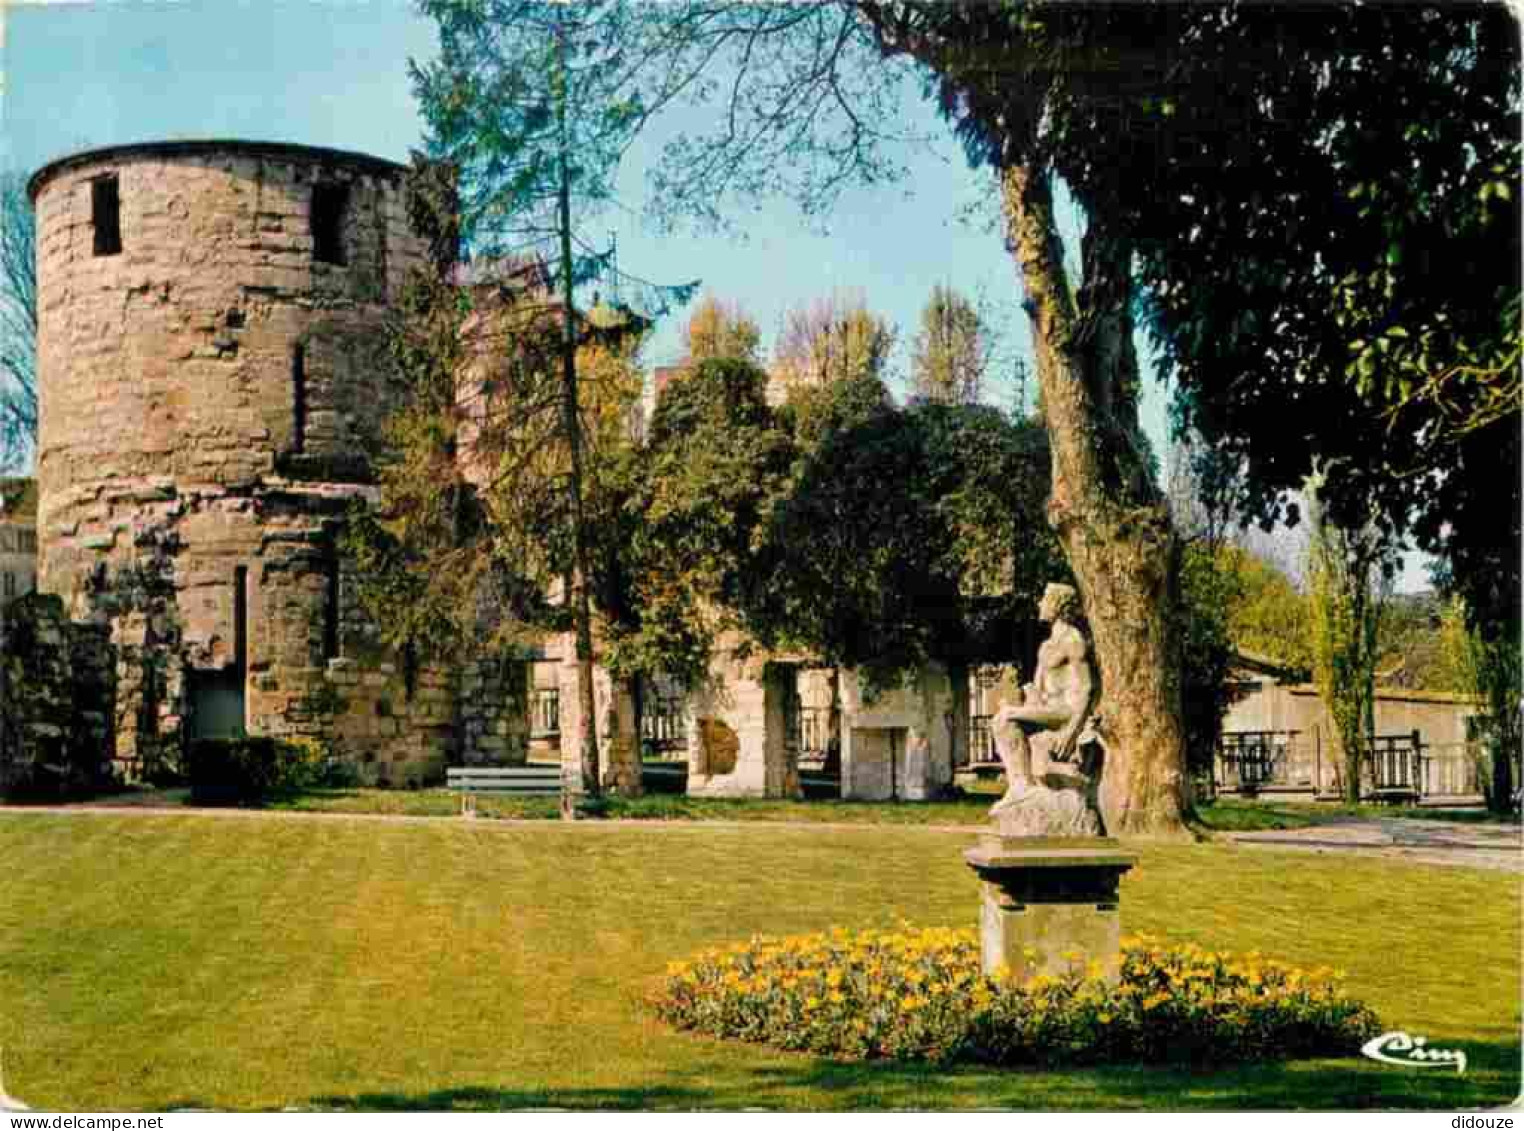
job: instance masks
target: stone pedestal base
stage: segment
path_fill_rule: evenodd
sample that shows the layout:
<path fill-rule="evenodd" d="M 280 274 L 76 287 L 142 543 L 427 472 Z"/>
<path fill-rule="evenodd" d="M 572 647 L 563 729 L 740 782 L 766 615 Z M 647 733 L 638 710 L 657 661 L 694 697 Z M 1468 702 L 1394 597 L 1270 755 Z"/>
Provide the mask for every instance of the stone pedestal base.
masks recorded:
<path fill-rule="evenodd" d="M 1119 967 L 1119 879 L 1137 860 L 1112 839 L 1014 837 L 986 834 L 964 856 L 981 880 L 981 964 L 986 975 L 1004 967 L 1018 984 L 1041 974 L 1058 976 L 1071 969 L 1073 952 L 1079 952 L 1081 965 L 1099 960 L 1108 978 L 1115 978 Z"/>

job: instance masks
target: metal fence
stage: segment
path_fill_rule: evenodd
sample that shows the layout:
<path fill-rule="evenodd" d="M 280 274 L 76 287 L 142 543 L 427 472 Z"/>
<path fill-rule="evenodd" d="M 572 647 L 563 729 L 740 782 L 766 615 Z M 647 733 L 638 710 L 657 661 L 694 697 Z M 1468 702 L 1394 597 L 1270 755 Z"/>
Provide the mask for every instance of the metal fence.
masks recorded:
<path fill-rule="evenodd" d="M 555 688 L 536 688 L 530 694 L 530 729 L 532 738 L 548 738 L 558 736 L 560 728 L 559 715 L 559 690 Z"/>
<path fill-rule="evenodd" d="M 643 755 L 669 755 L 686 752 L 686 727 L 682 699 L 675 696 L 650 695 L 644 702 L 641 717 L 641 736 Z"/>
<path fill-rule="evenodd" d="M 1000 759 L 995 745 L 992 727 L 992 716 L 985 714 L 970 714 L 969 741 L 968 747 L 970 764 L 975 766 L 999 763 Z"/>
<path fill-rule="evenodd" d="M 1217 756 L 1216 788 L 1220 791 L 1252 792 L 1266 788 L 1313 787 L 1316 780 L 1316 766 L 1308 767 L 1305 759 L 1295 757 L 1300 731 L 1243 731 L 1223 733 Z"/>
<path fill-rule="evenodd" d="M 1254 794 L 1262 791 L 1301 792 L 1319 796 L 1337 796 L 1343 792 L 1344 764 L 1336 745 L 1325 744 L 1317 730 L 1310 734 L 1293 731 L 1241 731 L 1222 734 L 1210 786 L 1211 792 Z M 1423 743 L 1420 732 L 1369 736 L 1370 747 L 1361 770 L 1361 795 L 1372 799 L 1480 798 L 1485 759 L 1476 744 L 1457 743 L 1434 746 Z"/>
<path fill-rule="evenodd" d="M 796 754 L 799 766 L 823 767 L 828 759 L 830 740 L 830 707 L 798 705 L 789 717 L 789 741 Z"/>

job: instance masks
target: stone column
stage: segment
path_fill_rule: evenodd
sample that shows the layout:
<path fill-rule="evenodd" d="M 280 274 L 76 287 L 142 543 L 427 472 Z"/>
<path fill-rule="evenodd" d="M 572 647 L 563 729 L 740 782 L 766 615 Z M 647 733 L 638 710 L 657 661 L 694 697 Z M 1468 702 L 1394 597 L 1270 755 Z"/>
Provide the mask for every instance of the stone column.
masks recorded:
<path fill-rule="evenodd" d="M 599 703 L 599 737 L 604 789 L 622 796 L 639 796 L 643 791 L 641 751 L 637 723 L 634 685 L 632 679 L 615 679 L 611 677 L 605 683 L 602 679 L 597 682 L 595 693 Z"/>

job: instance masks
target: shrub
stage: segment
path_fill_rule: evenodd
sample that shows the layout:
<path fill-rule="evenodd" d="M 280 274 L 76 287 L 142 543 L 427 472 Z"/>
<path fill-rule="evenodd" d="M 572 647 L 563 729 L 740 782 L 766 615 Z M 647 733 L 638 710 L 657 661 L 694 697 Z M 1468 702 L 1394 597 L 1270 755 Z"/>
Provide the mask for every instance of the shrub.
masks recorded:
<path fill-rule="evenodd" d="M 1184 1061 L 1200 1063 L 1349 1053 L 1380 1028 L 1373 1012 L 1344 994 L 1337 975 L 1328 970 L 1304 971 L 1251 954 L 1238 959 L 1192 946 L 1165 947 L 1150 939 L 1125 940 L 1119 981 L 1107 983 L 1098 966 L 1075 961 L 1062 977 L 1039 977 L 1021 987 L 981 974 L 977 935 L 971 930 L 909 929 L 754 940 L 672 964 L 652 1002 L 660 1016 L 675 1027 L 847 1059 L 970 1060 L 1001 1065 Z"/>
<path fill-rule="evenodd" d="M 310 739 L 285 740 L 269 737 L 244 737 L 228 739 L 197 739 L 190 744 L 187 759 L 187 772 L 193 801 L 202 804 L 254 804 L 272 797 L 321 786 L 353 784 L 353 771 L 318 742 Z"/>

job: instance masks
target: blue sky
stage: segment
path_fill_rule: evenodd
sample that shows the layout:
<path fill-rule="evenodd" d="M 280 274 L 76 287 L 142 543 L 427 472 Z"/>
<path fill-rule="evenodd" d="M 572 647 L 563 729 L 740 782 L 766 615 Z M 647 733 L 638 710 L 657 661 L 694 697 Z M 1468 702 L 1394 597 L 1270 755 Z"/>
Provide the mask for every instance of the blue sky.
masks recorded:
<path fill-rule="evenodd" d="M 356 150 L 402 161 L 420 143 L 421 127 L 406 70 L 408 57 L 427 58 L 436 49 L 432 27 L 404 0 L 132 0 L 6 5 L 0 0 L 0 19 L 8 20 L 4 40 L 5 93 L 0 112 L 0 166 L 28 170 L 80 148 L 160 139 L 227 137 L 294 142 Z M 647 278 L 672 282 L 699 277 L 708 291 L 742 304 L 757 320 L 769 345 L 787 309 L 839 288 L 861 291 L 869 306 L 900 327 L 894 367 L 904 375 L 921 307 L 934 283 L 945 282 L 989 301 L 1001 324 L 1006 358 L 1027 356 L 1028 340 L 1013 264 L 996 232 L 959 220 L 961 213 L 991 196 L 988 173 L 971 171 L 930 106 L 912 95 L 904 104 L 906 131 L 931 135 L 935 144 L 906 154 L 911 174 L 895 188 L 846 192 L 823 233 L 807 226 L 792 205 L 782 200 L 761 200 L 746 218 L 744 240 L 690 233 L 661 236 L 641 225 L 641 152 L 634 152 L 624 209 L 605 216 L 585 237 L 600 244 L 611 229 L 618 234 L 621 266 Z M 1165 394 L 1145 367 L 1143 423 L 1162 459 L 1166 449 Z M 646 353 L 648 364 L 663 364 L 677 356 L 680 316 L 667 318 Z M 1017 393 L 1004 364 L 987 391 L 987 400 L 1009 407 Z M 1410 567 L 1404 589 L 1422 584 L 1422 575 Z"/>
<path fill-rule="evenodd" d="M 432 28 L 403 0 L 121 0 L 11 7 L 6 45 L 3 163 L 27 170 L 79 148 L 168 138 L 233 137 L 324 145 L 402 159 L 420 140 L 420 123 L 405 70 L 408 57 L 428 57 L 435 47 Z M 700 278 L 708 291 L 739 302 L 755 317 L 770 343 L 786 309 L 839 288 L 861 291 L 869 305 L 901 328 L 895 367 L 904 374 L 919 313 L 934 282 L 983 295 L 1004 326 L 1006 357 L 1025 356 L 1028 341 L 1013 266 L 997 234 L 959 220 L 959 212 L 989 195 L 988 173 L 972 173 L 929 106 L 912 95 L 905 104 L 909 128 L 938 138 L 935 146 L 908 154 L 911 175 L 897 188 L 846 193 L 824 232 L 809 229 L 788 201 L 764 201 L 746 218 L 744 239 L 687 233 L 659 236 L 641 225 L 640 152 L 633 155 L 624 210 L 604 217 L 586 237 L 601 243 L 611 229 L 618 235 L 622 267 L 661 281 Z M 649 363 L 664 363 L 676 354 L 679 318 L 668 318 L 647 352 Z M 1016 395 L 1009 364 L 1000 366 L 989 399 L 1008 406 Z M 1153 395 L 1146 408 L 1151 431 L 1162 446 L 1162 396 Z"/>

